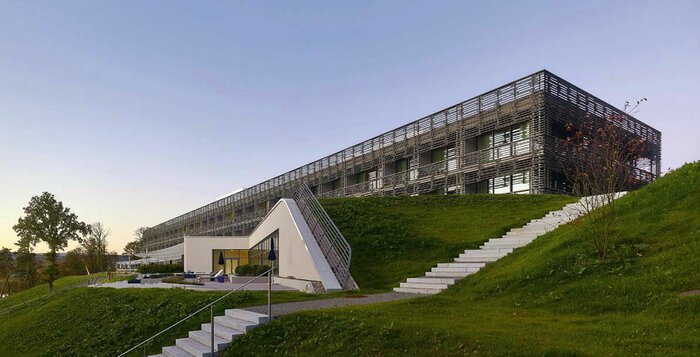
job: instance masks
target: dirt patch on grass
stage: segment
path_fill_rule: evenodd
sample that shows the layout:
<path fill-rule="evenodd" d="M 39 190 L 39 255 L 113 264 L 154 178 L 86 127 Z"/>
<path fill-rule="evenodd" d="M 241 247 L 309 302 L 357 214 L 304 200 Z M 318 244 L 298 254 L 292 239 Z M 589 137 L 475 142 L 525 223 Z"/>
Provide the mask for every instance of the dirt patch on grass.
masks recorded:
<path fill-rule="evenodd" d="M 695 289 L 697 290 L 691 290 L 683 292 L 682 292 L 678 295 L 683 296 L 689 296 L 700 295 L 700 289 Z"/>

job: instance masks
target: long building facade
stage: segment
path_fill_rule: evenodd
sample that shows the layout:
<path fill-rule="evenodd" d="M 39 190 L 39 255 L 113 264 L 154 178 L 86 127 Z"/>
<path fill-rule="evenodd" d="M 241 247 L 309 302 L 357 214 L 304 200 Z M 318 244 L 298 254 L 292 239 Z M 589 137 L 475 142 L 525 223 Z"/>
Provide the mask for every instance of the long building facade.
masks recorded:
<path fill-rule="evenodd" d="M 250 234 L 280 198 L 286 197 L 303 181 L 317 197 L 416 195 L 421 194 L 518 193 L 568 193 L 566 178 L 562 168 L 562 142 L 566 135 L 565 126 L 592 117 L 601 119 L 612 115 L 620 117 L 620 125 L 629 136 L 645 139 L 646 149 L 641 158 L 634 163 L 636 185 L 642 185 L 655 179 L 660 173 L 661 147 L 661 133 L 657 130 L 547 71 L 543 70 L 530 75 L 387 132 L 154 226 L 144 232 L 143 241 L 146 252 L 163 249 L 182 243 L 184 236 L 238 236 Z"/>

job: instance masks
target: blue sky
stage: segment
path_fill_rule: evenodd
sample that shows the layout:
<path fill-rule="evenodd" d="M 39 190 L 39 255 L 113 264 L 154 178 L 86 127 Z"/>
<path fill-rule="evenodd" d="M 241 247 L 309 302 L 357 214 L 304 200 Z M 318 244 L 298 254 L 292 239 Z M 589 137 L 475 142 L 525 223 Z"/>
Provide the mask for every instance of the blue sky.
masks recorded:
<path fill-rule="evenodd" d="M 119 252 L 138 226 L 153 225 L 206 203 L 236 189 L 253 184 L 543 68 L 549 70 L 617 106 L 644 96 L 649 99 L 636 116 L 663 132 L 663 170 L 700 158 L 698 107 L 700 95 L 700 1 L 531 1 L 319 2 L 49 1 L 0 1 L 0 246 L 10 246 L 17 239 L 12 228 L 30 197 L 49 190 L 86 221 L 102 221 L 112 228 L 110 248 Z"/>

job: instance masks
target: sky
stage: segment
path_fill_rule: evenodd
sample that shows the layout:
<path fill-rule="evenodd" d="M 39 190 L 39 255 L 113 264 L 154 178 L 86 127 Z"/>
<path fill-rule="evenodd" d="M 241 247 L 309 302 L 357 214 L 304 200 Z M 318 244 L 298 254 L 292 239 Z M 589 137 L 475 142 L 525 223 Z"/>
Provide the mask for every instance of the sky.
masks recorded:
<path fill-rule="evenodd" d="M 49 190 L 85 222 L 101 221 L 112 229 L 108 248 L 120 253 L 138 226 L 151 226 L 201 206 L 237 189 L 249 186 L 544 68 L 618 107 L 643 97 L 648 98 L 635 117 L 662 131 L 662 168 L 666 170 L 700 158 L 700 119 L 700 1 L 379 1 L 375 2 L 279 1 L 0 1 L 0 246 L 13 247 L 17 237 L 12 228 L 32 196 Z"/>

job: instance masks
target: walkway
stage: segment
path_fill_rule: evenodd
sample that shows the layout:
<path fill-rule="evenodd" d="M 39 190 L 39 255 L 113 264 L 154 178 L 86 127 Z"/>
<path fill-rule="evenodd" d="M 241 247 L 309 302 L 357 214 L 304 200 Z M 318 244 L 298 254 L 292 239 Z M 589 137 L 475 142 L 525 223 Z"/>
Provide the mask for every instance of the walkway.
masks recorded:
<path fill-rule="evenodd" d="M 419 297 L 422 295 L 408 293 L 392 292 L 386 293 L 381 293 L 365 295 L 359 295 L 346 297 L 305 301 L 293 302 L 277 304 L 273 304 L 272 309 L 273 316 L 279 316 L 303 311 L 329 309 L 348 306 L 365 305 L 369 304 L 396 301 Z M 244 310 L 265 314 L 267 314 L 267 305 L 262 305 L 244 308 Z"/>
<path fill-rule="evenodd" d="M 117 289 L 126 288 L 182 288 L 190 290 L 203 291 L 229 291 L 234 290 L 244 285 L 244 282 L 227 282 L 223 283 L 211 282 L 204 282 L 204 285 L 175 284 L 162 282 L 158 279 L 143 279 L 144 282 L 140 284 L 129 284 L 125 281 L 120 281 L 95 285 L 91 285 L 91 287 L 98 287 L 117 288 Z M 268 287 L 268 283 L 264 280 L 262 281 L 248 284 L 243 290 L 250 291 L 267 291 Z M 296 291 L 296 289 L 283 286 L 274 283 L 271 288 L 275 291 Z"/>

